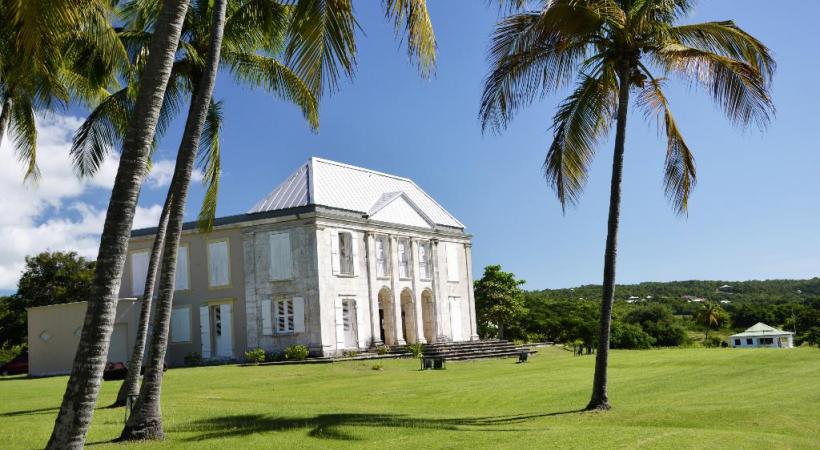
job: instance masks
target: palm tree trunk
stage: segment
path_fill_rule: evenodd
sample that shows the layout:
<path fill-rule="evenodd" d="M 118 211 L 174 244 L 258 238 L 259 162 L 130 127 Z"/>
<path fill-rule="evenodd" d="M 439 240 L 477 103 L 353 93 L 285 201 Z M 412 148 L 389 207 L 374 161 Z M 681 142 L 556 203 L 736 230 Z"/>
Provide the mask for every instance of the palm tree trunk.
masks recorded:
<path fill-rule="evenodd" d="M 210 45 L 206 65 L 201 77 L 196 81 L 184 132 L 178 153 L 174 177 L 170 187 L 171 207 L 162 257 L 162 268 L 159 285 L 159 294 L 155 312 L 154 329 L 145 376 L 136 405 L 120 436 L 120 440 L 162 439 L 164 435 L 160 405 L 163 366 L 167 345 L 174 291 L 177 251 L 183 223 L 186 197 L 201 135 L 210 103 L 219 63 L 222 38 L 225 22 L 227 0 L 216 0 L 213 5 L 213 13 Z"/>
<path fill-rule="evenodd" d="M 607 236 L 605 251 L 605 258 L 598 347 L 597 352 L 592 396 L 586 410 L 601 410 L 610 408 L 607 393 L 607 376 L 612 306 L 614 299 L 617 247 L 617 239 L 619 223 L 623 161 L 625 146 L 625 137 L 629 97 L 630 70 L 628 65 L 624 64 L 619 73 L 620 80 L 616 135 L 612 169 L 610 201 Z"/>
<path fill-rule="evenodd" d="M 0 145 L 1 145 L 10 120 L 11 111 L 12 105 L 12 101 L 11 96 L 7 94 L 2 106 L 2 112 L 0 112 Z"/>
<path fill-rule="evenodd" d="M 170 210 L 170 197 L 167 197 L 162 210 L 150 257 L 138 325 L 137 334 L 128 368 L 127 377 L 121 386 L 116 399 L 112 407 L 126 406 L 128 397 L 138 396 L 139 392 L 141 371 L 146 344 L 148 328 L 155 284 L 159 263 L 159 257 L 165 240 L 165 236 Z"/>
<path fill-rule="evenodd" d="M 48 449 L 79 449 L 83 447 L 94 409 L 107 356 L 116 311 L 119 289 L 132 225 L 141 184 L 145 175 L 150 149 L 171 71 L 189 1 L 185 0 L 165 0 L 161 14 L 156 24 L 149 55 L 136 99 L 134 119 L 130 121 L 123 145 L 118 171 L 112 191 L 100 244 L 95 271 L 93 293 L 88 302 L 84 324 L 68 383 L 52 434 L 47 445 Z"/>

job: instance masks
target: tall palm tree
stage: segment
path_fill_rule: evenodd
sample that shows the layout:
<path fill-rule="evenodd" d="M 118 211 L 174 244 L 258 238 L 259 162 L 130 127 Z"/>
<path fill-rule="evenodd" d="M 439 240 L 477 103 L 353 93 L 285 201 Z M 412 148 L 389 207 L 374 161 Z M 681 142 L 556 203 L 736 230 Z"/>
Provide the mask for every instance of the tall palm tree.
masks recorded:
<path fill-rule="evenodd" d="M 664 171 L 665 192 L 678 214 L 686 214 L 690 194 L 696 182 L 694 158 L 674 119 L 662 89 L 666 80 L 654 73 L 672 74 L 692 81 L 706 89 L 734 124 L 745 126 L 751 123 L 765 128 L 775 110 L 768 90 L 775 65 L 767 47 L 730 21 L 677 25 L 678 20 L 693 9 L 694 0 L 544 0 L 540 11 L 517 12 L 500 22 L 494 34 L 490 54 L 492 68 L 485 81 L 480 110 L 482 127 L 498 131 L 506 127 L 514 113 L 534 100 L 567 84 L 575 76 L 576 88 L 559 106 L 553 120 L 553 141 L 547 153 L 543 168 L 546 179 L 556 192 L 563 208 L 578 201 L 597 145 L 608 133 L 613 121 L 616 125 L 603 279 L 600 328 L 592 396 L 587 409 L 608 409 L 607 372 L 612 304 L 614 297 L 616 256 L 627 117 L 631 91 L 638 92 L 636 104 L 648 117 L 657 117 L 667 136 L 666 160 Z"/>
<path fill-rule="evenodd" d="M 154 28 L 154 34 L 134 105 L 135 114 L 129 123 L 101 237 L 94 280 L 94 294 L 88 301 L 83 329 L 64 397 L 47 448 L 52 449 L 82 449 L 93 413 L 109 346 L 117 304 L 119 287 L 137 201 L 166 88 L 170 77 L 183 23 L 188 7 L 188 0 L 165 0 Z"/>
<path fill-rule="evenodd" d="M 694 315 L 695 321 L 705 327 L 705 340 L 708 340 L 709 332 L 711 328 L 720 326 L 725 320 L 725 312 L 721 306 L 716 303 L 709 301 L 711 302 L 704 302 L 696 311 Z"/>

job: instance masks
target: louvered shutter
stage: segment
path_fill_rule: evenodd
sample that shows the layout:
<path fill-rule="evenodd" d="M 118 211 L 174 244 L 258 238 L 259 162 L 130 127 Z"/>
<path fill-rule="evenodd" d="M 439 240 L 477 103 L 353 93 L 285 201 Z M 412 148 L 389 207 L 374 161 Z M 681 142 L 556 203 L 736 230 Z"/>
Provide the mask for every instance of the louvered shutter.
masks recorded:
<path fill-rule="evenodd" d="M 294 327 L 293 331 L 296 333 L 303 333 L 305 330 L 305 322 L 304 301 L 304 297 L 293 297 L 293 317 Z"/>
<path fill-rule="evenodd" d="M 221 326 L 220 345 L 220 356 L 232 357 L 233 355 L 232 309 L 232 304 L 219 304 L 220 312 L 220 322 Z"/>
<path fill-rule="evenodd" d="M 352 265 L 353 275 L 358 276 L 361 270 L 359 263 L 359 240 L 355 233 L 351 233 L 352 258 Z"/>
<path fill-rule="evenodd" d="M 344 342 L 344 332 L 343 301 L 341 298 L 337 298 L 335 302 L 336 335 L 336 345 L 337 349 L 341 350 L 345 347 Z"/>
<path fill-rule="evenodd" d="M 269 336 L 273 334 L 272 321 L 272 305 L 270 299 L 262 299 L 261 302 L 262 331 L 262 335 Z"/>
<path fill-rule="evenodd" d="M 270 276 L 271 280 L 284 280 L 292 278 L 292 263 L 290 237 L 289 231 L 288 232 L 276 233 L 270 235 Z"/>
<path fill-rule="evenodd" d="M 211 356 L 210 324 L 209 315 L 209 306 L 200 306 L 200 321 L 201 343 L 201 354 L 203 358 L 210 358 Z"/>
<path fill-rule="evenodd" d="M 142 295 L 144 292 L 144 288 L 147 276 L 150 252 L 148 251 L 141 251 L 132 253 L 131 258 L 132 288 L 132 295 Z"/>
<path fill-rule="evenodd" d="M 332 272 L 335 276 L 340 273 L 339 240 L 339 234 L 337 230 L 330 230 L 329 232 L 331 243 L 331 256 Z"/>
<path fill-rule="evenodd" d="M 177 262 L 175 278 L 175 290 L 185 290 L 189 289 L 189 280 L 188 276 L 189 272 L 188 265 L 189 261 L 188 248 L 187 246 L 179 246 L 177 254 Z"/>

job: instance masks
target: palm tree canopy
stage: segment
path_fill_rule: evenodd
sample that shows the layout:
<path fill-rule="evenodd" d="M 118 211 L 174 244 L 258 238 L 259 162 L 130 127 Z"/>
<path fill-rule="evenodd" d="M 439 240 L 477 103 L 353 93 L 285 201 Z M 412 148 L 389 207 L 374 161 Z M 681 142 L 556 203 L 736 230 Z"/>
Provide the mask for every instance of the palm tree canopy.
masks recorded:
<path fill-rule="evenodd" d="M 607 134 L 616 112 L 620 79 L 628 76 L 630 88 L 640 91 L 635 102 L 648 119 L 656 118 L 667 139 L 664 176 L 665 192 L 678 214 L 686 214 L 690 194 L 697 180 L 694 158 L 671 112 L 669 102 L 662 89 L 668 77 L 674 76 L 703 87 L 720 107 L 733 124 L 744 126 L 752 124 L 764 129 L 773 116 L 774 108 L 769 92 L 775 64 L 768 48 L 731 21 L 678 25 L 678 21 L 693 9 L 694 0 L 543 0 L 541 10 L 518 12 L 501 21 L 494 33 L 490 50 L 491 71 L 485 80 L 479 115 L 483 130 L 500 131 L 506 127 L 515 113 L 535 100 L 556 91 L 576 79 L 575 89 L 560 105 L 553 119 L 553 139 L 544 163 L 545 178 L 555 190 L 563 208 L 577 202 L 585 184 L 589 167 L 598 144 Z M 520 9 L 526 1 L 506 0 L 499 3 L 513 9 Z"/>

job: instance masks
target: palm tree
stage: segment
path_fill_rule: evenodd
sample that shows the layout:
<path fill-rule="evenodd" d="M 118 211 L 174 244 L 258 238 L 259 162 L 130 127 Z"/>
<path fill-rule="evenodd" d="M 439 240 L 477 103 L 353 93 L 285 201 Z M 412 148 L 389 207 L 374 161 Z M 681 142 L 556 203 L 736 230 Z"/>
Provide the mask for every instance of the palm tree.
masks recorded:
<path fill-rule="evenodd" d="M 129 123 L 102 233 L 93 286 L 94 294 L 88 301 L 83 329 L 64 397 L 47 448 L 52 449 L 82 449 L 93 413 L 109 346 L 117 303 L 119 286 L 138 197 L 166 88 L 170 77 L 183 23 L 188 7 L 188 0 L 165 0 L 154 27 L 154 34 L 136 97 L 133 118 Z M 74 13 L 82 15 L 82 8 Z"/>
<path fill-rule="evenodd" d="M 616 125 L 607 234 L 604 258 L 603 290 L 599 336 L 592 396 L 587 409 L 608 409 L 607 370 L 612 304 L 614 296 L 616 254 L 627 115 L 631 90 L 638 92 L 636 105 L 648 116 L 662 121 L 667 140 L 664 176 L 666 194 L 678 214 L 686 214 L 690 194 L 696 182 L 694 158 L 674 119 L 662 89 L 666 78 L 654 76 L 653 72 L 673 74 L 693 81 L 706 89 L 734 124 L 745 126 L 752 123 L 764 128 L 769 121 L 774 109 L 768 90 L 775 65 L 767 47 L 730 21 L 678 25 L 677 21 L 693 9 L 693 0 L 553 0 L 544 2 L 541 11 L 517 12 L 500 22 L 494 34 L 490 54 L 492 69 L 485 81 L 480 110 L 482 127 L 498 131 L 506 127 L 514 113 L 540 96 L 555 91 L 576 76 L 576 88 L 559 106 L 553 120 L 553 141 L 547 153 L 543 168 L 546 179 L 555 191 L 563 209 L 579 200 L 597 144 L 608 134 L 612 122 Z"/>
<path fill-rule="evenodd" d="M 705 327 L 705 340 L 708 340 L 708 335 L 711 328 L 720 326 L 725 320 L 725 311 L 717 304 L 713 302 L 704 302 L 695 313 L 694 316 L 695 321 Z"/>
<path fill-rule="evenodd" d="M 104 1 L 80 1 L 73 5 L 63 1 L 49 2 L 26 2 L 25 8 L 17 2 L 0 0 L 0 144 L 9 130 L 18 159 L 26 166 L 25 179 L 39 177 L 36 144 L 37 134 L 35 120 L 36 112 L 66 107 L 71 100 L 86 104 L 95 104 L 107 94 L 105 89 L 116 84 L 117 69 L 125 60 L 125 52 L 107 18 L 110 9 Z M 85 14 L 77 15 L 76 9 L 86 8 Z"/>

